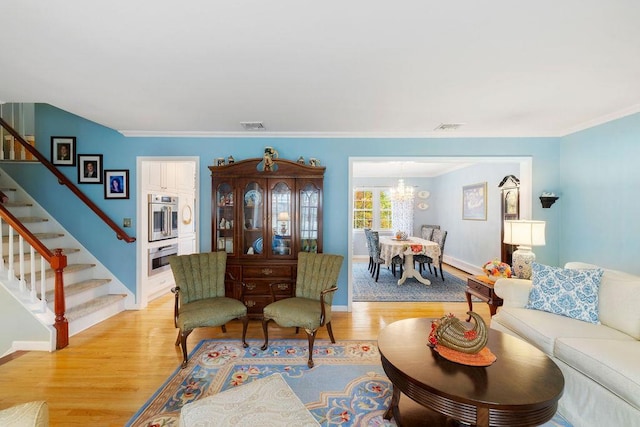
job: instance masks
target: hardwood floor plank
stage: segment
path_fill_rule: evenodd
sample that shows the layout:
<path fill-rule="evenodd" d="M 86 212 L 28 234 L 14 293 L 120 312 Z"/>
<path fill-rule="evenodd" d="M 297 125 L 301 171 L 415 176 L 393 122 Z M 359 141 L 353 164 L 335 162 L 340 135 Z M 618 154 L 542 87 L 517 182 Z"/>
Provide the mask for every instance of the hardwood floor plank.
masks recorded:
<path fill-rule="evenodd" d="M 173 323 L 173 295 L 169 294 L 151 302 L 146 310 L 123 312 L 71 338 L 68 348 L 51 353 L 31 351 L 21 352 L 20 356 L 3 358 L 0 368 L 0 409 L 31 400 L 44 400 L 49 403 L 51 426 L 123 426 L 134 414 L 179 366 L 182 358 L 179 348 L 174 346 L 177 333 Z M 380 330 L 394 321 L 414 317 L 439 317 L 450 312 L 465 318 L 467 303 L 428 303 L 418 302 L 396 303 L 389 302 L 377 303 L 353 302 L 353 312 L 334 312 L 332 322 L 334 335 L 337 340 L 376 339 Z M 220 328 L 205 328 L 195 330 L 188 339 L 189 352 L 203 338 L 239 338 L 241 334 L 241 322 L 233 321 L 227 327 L 227 333 L 223 334 Z M 307 339 L 303 331 L 296 335 L 294 328 L 279 328 L 272 321 L 269 325 L 269 339 L 288 338 Z M 261 321 L 250 321 L 247 338 L 263 340 Z M 489 322 L 488 305 L 478 302 L 473 309 Z M 445 271 L 466 279 L 467 273 L 445 266 Z M 329 339 L 325 327 L 318 332 L 318 339 Z"/>

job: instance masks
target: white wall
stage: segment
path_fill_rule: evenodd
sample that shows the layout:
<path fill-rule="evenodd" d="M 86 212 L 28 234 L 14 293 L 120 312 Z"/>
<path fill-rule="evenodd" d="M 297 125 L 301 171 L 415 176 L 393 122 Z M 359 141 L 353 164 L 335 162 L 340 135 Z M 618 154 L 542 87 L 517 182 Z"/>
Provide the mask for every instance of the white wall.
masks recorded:
<path fill-rule="evenodd" d="M 0 322 L 3 326 L 0 336 L 0 357 L 11 351 L 14 341 L 29 342 L 38 342 L 43 343 L 42 346 L 49 346 L 50 338 L 50 330 L 36 319 L 27 309 L 17 302 L 11 294 L 0 284 Z"/>

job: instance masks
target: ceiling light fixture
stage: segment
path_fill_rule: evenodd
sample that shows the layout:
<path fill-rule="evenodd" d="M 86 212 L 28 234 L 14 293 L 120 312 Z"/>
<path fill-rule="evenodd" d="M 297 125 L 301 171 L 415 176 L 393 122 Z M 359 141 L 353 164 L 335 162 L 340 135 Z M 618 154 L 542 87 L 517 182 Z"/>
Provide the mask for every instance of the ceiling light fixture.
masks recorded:
<path fill-rule="evenodd" d="M 465 124 L 462 123 L 442 123 L 433 130 L 438 131 L 451 131 L 459 129 L 459 128 Z"/>
<path fill-rule="evenodd" d="M 245 131 L 253 131 L 264 130 L 266 129 L 262 122 L 240 122 L 240 124 Z"/>
<path fill-rule="evenodd" d="M 405 201 L 414 199 L 414 191 L 413 187 L 406 186 L 403 179 L 399 179 L 397 187 L 391 189 L 391 199 L 398 201 Z"/>

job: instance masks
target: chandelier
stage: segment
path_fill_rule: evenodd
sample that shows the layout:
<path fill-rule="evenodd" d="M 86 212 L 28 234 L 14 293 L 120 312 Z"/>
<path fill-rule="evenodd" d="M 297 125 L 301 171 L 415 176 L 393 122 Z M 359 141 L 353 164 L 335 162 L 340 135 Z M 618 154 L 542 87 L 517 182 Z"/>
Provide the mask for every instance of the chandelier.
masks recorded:
<path fill-rule="evenodd" d="M 413 187 L 405 186 L 404 179 L 399 179 L 397 187 L 391 189 L 391 196 L 392 200 L 399 201 L 406 201 L 414 199 L 414 192 Z"/>

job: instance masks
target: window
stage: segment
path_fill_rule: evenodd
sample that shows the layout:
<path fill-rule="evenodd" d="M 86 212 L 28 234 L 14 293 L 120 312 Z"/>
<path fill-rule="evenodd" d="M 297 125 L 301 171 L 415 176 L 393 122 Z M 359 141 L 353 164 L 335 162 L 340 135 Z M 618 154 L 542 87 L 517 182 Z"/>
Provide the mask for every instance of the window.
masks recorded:
<path fill-rule="evenodd" d="M 353 211 L 353 229 L 359 229 L 370 228 L 380 230 L 389 230 L 393 228 L 392 223 L 392 205 L 390 195 L 390 188 L 356 188 L 353 193 L 354 210 Z"/>

